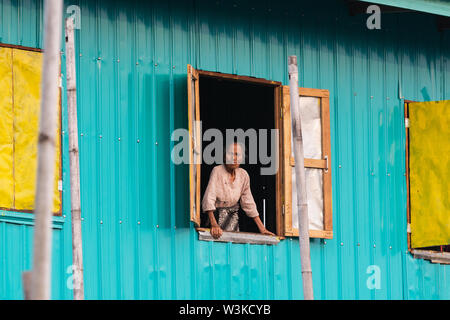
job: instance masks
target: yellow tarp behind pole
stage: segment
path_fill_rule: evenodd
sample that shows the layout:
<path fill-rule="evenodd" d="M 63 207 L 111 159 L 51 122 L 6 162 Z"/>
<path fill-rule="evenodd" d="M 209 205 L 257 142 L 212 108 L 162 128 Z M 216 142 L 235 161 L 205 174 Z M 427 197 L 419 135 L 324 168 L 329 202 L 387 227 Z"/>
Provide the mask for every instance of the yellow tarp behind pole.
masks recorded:
<path fill-rule="evenodd" d="M 0 208 L 12 208 L 13 206 L 14 193 L 13 174 L 13 114 L 12 63 L 12 49 L 8 48 L 0 48 Z"/>
<path fill-rule="evenodd" d="M 411 224 L 411 247 L 416 248 L 450 244 L 450 120 L 450 100 L 435 102 L 409 103 L 409 115 L 410 121 L 409 138 L 410 154 L 409 152 L 410 182 Z"/>
<path fill-rule="evenodd" d="M 42 63 L 41 53 L 37 52 L 30 52 L 19 50 L 14 50 L 13 54 L 14 102 L 14 114 L 15 128 L 14 132 L 15 148 L 14 158 L 15 194 L 15 208 L 32 210 L 34 206 L 35 186 L 37 163 L 37 145 L 38 125 L 40 101 L 40 71 Z"/>
<path fill-rule="evenodd" d="M 0 109 L 0 129 L 11 127 L 7 134 L 3 135 L 4 129 L 0 138 L 0 207 L 16 210 L 34 210 L 34 204 L 37 162 L 37 143 L 40 109 L 40 86 L 42 62 L 42 53 L 38 52 L 16 49 L 0 48 L 0 91 L 2 89 Z M 58 182 L 61 178 L 60 131 L 58 127 L 55 163 L 56 167 L 53 200 L 53 212 L 61 212 L 61 199 L 58 187 Z M 59 105 L 54 111 L 60 113 Z"/>

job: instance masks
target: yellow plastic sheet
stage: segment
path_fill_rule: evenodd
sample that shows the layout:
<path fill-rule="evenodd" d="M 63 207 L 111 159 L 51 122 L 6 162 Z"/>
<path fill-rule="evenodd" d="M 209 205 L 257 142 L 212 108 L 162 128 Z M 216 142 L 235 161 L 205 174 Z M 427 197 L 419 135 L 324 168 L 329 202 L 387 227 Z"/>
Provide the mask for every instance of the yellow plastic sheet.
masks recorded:
<path fill-rule="evenodd" d="M 37 145 L 38 125 L 40 101 L 40 72 L 42 61 L 40 52 L 31 52 L 20 50 L 14 50 L 13 54 L 14 102 L 14 116 L 15 128 L 14 132 L 15 150 L 14 155 L 15 199 L 15 208 L 32 210 L 34 206 L 35 185 L 37 162 Z"/>
<path fill-rule="evenodd" d="M 12 68 L 12 49 L 8 48 L 0 48 L 0 208 L 12 208 L 13 206 L 14 189 L 13 180 L 13 121 Z"/>
<path fill-rule="evenodd" d="M 8 134 L 0 135 L 0 207 L 9 208 L 17 210 L 33 210 L 34 206 L 37 160 L 37 142 L 40 108 L 40 84 L 42 61 L 42 53 L 16 49 L 1 48 L 0 55 L 0 87 L 2 91 L 0 109 L 0 127 L 2 133 L 9 127 Z M 58 128 L 55 165 L 55 176 L 53 198 L 53 212 L 61 212 L 61 199 L 58 184 L 61 174 L 60 133 Z M 59 102 L 54 111 L 59 113 Z"/>
<path fill-rule="evenodd" d="M 37 140 L 39 124 L 40 102 L 40 85 L 42 61 L 42 54 L 39 52 L 34 52 L 22 50 L 14 50 L 13 57 L 14 97 L 14 116 L 15 122 L 14 139 L 15 143 L 14 162 L 15 190 L 15 208 L 21 210 L 32 210 L 34 207 L 35 185 L 37 164 Z M 56 161 L 55 183 L 53 199 L 53 212 L 60 212 L 60 194 L 58 188 L 58 181 L 60 177 L 59 129 L 58 134 Z M 55 107 L 55 112 L 59 112 L 59 108 Z"/>
<path fill-rule="evenodd" d="M 410 191 L 411 213 L 411 247 L 416 248 L 450 244 L 450 152 L 450 100 L 445 101 L 413 103 L 409 104 L 410 132 Z"/>

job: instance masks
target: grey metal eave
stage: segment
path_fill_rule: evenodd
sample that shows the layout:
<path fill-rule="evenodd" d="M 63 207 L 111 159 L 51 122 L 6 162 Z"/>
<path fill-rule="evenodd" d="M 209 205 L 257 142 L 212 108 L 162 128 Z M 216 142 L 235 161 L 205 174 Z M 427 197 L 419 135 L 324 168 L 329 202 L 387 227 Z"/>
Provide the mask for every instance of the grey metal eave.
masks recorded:
<path fill-rule="evenodd" d="M 450 253 L 446 252 L 438 252 L 427 250 L 421 250 L 415 249 L 411 251 L 415 258 L 419 258 L 429 260 L 434 263 L 446 264 L 450 264 Z"/>
<path fill-rule="evenodd" d="M 370 0 L 359 0 L 362 2 L 367 2 L 377 4 L 390 6 L 412 10 L 422 12 L 443 16 L 450 17 L 450 0 Z"/>

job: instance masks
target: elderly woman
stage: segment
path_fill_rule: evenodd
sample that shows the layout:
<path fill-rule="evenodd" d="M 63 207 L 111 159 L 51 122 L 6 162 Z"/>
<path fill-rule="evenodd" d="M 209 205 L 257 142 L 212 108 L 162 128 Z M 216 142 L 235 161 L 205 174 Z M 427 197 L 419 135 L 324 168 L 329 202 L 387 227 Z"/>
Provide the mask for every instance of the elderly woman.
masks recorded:
<path fill-rule="evenodd" d="M 260 219 L 255 202 L 251 193 L 250 184 L 250 179 L 248 173 L 240 167 L 243 157 L 241 144 L 237 143 L 233 143 L 228 146 L 224 159 L 224 164 L 215 166 L 212 171 L 209 180 L 202 202 L 202 208 L 203 212 L 207 213 L 209 219 L 208 224 L 211 228 L 211 235 L 216 239 L 220 237 L 224 231 L 239 231 L 238 214 L 239 208 L 239 204 L 249 217 L 253 218 L 259 230 L 262 234 L 275 236 L 274 234 L 266 229 Z"/>

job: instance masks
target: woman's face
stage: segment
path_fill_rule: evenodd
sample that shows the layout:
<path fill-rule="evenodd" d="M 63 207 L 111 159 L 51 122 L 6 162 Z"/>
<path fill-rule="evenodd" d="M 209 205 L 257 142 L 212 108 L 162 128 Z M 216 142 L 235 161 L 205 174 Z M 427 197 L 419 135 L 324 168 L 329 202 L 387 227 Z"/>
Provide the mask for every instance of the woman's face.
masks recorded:
<path fill-rule="evenodd" d="M 229 169 L 237 169 L 240 165 L 240 163 L 242 163 L 243 156 L 241 148 L 239 144 L 235 143 L 235 144 L 230 145 L 226 153 L 225 166 Z"/>

